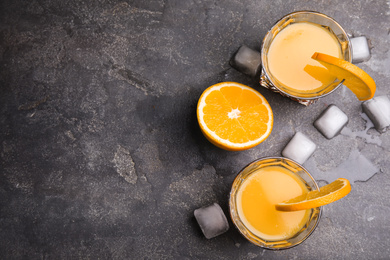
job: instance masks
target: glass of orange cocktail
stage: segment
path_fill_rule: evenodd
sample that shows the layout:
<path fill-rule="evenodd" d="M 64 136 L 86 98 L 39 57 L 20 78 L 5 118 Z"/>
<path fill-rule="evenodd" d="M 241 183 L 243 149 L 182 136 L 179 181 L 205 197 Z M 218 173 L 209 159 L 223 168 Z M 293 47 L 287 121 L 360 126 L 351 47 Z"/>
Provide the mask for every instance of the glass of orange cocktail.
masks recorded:
<path fill-rule="evenodd" d="M 348 36 L 341 26 L 333 19 L 321 13 L 310 11 L 299 11 L 287 15 L 277 22 L 266 35 L 263 41 L 261 53 L 262 65 L 262 72 L 260 81 L 261 85 L 281 94 L 289 97 L 305 105 L 310 104 L 320 97 L 327 95 L 343 83 L 328 72 L 326 68 L 316 61 L 311 58 L 315 52 L 324 53 L 351 62 L 352 58 L 351 53 L 351 45 Z"/>
<path fill-rule="evenodd" d="M 313 190 L 320 190 L 316 182 L 306 169 L 290 159 L 278 157 L 260 159 L 251 163 L 247 166 L 238 174 L 233 183 L 231 191 L 229 204 L 230 208 L 230 214 L 233 222 L 243 236 L 256 245 L 269 249 L 284 249 L 292 247 L 301 243 L 313 232 L 319 221 L 321 213 L 321 207 L 306 210 L 287 212 L 277 211 L 274 206 L 283 201 L 288 200 Z"/>

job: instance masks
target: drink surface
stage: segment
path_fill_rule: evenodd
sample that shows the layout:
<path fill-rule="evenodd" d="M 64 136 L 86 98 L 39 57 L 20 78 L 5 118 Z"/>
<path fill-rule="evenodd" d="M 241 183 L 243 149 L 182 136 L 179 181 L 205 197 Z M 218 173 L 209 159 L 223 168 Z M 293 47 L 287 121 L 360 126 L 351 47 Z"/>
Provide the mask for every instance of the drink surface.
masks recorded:
<path fill-rule="evenodd" d="M 273 40 L 269 49 L 268 56 L 269 69 L 272 75 L 278 80 L 280 84 L 287 88 L 302 92 L 315 92 L 331 84 L 336 78 L 328 73 L 324 66 L 310 57 L 316 52 L 324 53 L 335 57 L 342 58 L 341 47 L 335 36 L 330 31 L 325 28 L 315 24 L 307 22 L 299 22 L 287 26 L 278 33 Z"/>
<path fill-rule="evenodd" d="M 268 166 L 255 171 L 242 183 L 237 194 L 237 204 L 238 214 L 241 220 L 248 229 L 253 233 L 265 240 L 274 241 L 288 239 L 298 232 L 308 222 L 311 210 L 307 210 L 290 212 L 283 212 L 275 210 L 275 204 L 295 197 L 308 192 L 308 189 L 303 182 L 293 173 L 283 167 L 277 166 Z"/>

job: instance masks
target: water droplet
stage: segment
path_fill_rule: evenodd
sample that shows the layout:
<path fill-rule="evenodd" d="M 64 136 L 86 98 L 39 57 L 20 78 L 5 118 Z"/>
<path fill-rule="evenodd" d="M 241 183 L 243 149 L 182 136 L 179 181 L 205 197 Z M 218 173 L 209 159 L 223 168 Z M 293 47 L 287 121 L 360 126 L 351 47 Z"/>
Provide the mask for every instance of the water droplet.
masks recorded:
<path fill-rule="evenodd" d="M 362 154 L 357 150 L 353 150 L 350 154 L 348 159 L 339 165 L 335 168 L 329 171 L 324 172 L 319 170 L 313 158 L 309 159 L 305 164 L 305 168 L 307 168 L 310 173 L 317 181 L 322 180 L 328 183 L 332 182 L 338 178 L 345 178 L 349 180 L 351 184 L 357 181 L 367 181 L 375 174 L 380 170 Z"/>
<path fill-rule="evenodd" d="M 367 143 L 374 144 L 380 146 L 382 143 L 381 138 L 380 140 L 379 136 L 373 136 L 368 134 L 368 130 L 373 127 L 374 127 L 374 125 L 365 113 L 361 113 L 362 118 L 366 121 L 366 126 L 364 130 L 362 131 L 357 131 L 353 132 L 352 130 L 347 127 L 344 127 L 341 132 L 342 135 L 351 137 L 352 138 L 360 137 L 361 138 Z"/>

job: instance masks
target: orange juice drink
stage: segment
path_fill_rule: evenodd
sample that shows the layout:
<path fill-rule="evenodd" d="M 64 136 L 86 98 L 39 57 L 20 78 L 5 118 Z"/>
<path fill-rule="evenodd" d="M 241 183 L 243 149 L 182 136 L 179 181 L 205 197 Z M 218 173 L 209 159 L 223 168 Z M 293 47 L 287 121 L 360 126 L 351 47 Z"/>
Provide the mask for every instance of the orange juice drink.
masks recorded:
<path fill-rule="evenodd" d="M 274 91 L 291 98 L 305 105 L 311 104 L 317 99 L 334 91 L 343 82 L 330 74 L 327 69 L 318 62 L 312 59 L 312 55 L 316 52 L 327 54 L 351 62 L 351 47 L 349 39 L 342 27 L 333 19 L 323 14 L 309 11 L 302 11 L 289 14 L 278 21 L 266 35 L 263 41 L 261 54 L 262 64 L 262 72 L 260 81 L 261 85 Z"/>
<path fill-rule="evenodd" d="M 317 91 L 327 86 L 336 80 L 336 77 L 326 72 L 326 68 L 317 61 L 311 59 L 312 55 L 316 52 L 327 54 L 338 58 L 342 58 L 341 47 L 336 37 L 327 29 L 316 24 L 307 22 L 300 22 L 288 26 L 278 33 L 269 49 L 268 56 L 268 60 L 270 72 L 285 88 L 289 88 L 296 91 L 309 92 Z"/>
<path fill-rule="evenodd" d="M 304 241 L 311 233 L 315 228 L 319 220 L 320 214 L 320 208 L 306 210 L 287 212 L 282 212 L 275 209 L 276 204 L 309 192 L 310 191 L 319 189 L 315 181 L 305 169 L 293 161 L 286 158 L 265 158 L 254 162 L 243 169 L 234 180 L 230 197 L 230 211 L 233 222 L 242 234 L 251 242 L 259 246 L 270 249 L 280 249 L 292 247 Z"/>
<path fill-rule="evenodd" d="M 269 241 L 276 241 L 290 238 L 298 232 L 307 222 L 310 214 L 310 210 L 297 211 L 291 212 L 283 212 L 275 210 L 275 205 L 280 202 L 299 196 L 308 192 L 308 190 L 303 181 L 302 181 L 290 171 L 285 168 L 278 166 L 269 166 L 255 171 L 245 181 L 240 188 L 237 194 L 237 204 L 239 217 L 248 228 L 255 234 Z"/>

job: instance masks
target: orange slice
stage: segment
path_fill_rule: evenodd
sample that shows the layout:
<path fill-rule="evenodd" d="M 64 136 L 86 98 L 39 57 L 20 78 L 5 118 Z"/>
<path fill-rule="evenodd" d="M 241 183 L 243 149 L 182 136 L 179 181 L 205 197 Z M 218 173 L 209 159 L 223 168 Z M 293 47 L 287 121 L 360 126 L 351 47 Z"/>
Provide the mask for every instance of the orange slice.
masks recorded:
<path fill-rule="evenodd" d="M 320 188 L 320 190 L 312 191 L 294 198 L 287 201 L 282 202 L 275 205 L 276 209 L 280 211 L 293 211 L 304 210 L 318 207 L 329 204 L 346 196 L 351 190 L 351 186 L 348 180 L 343 178 L 339 178 L 333 182 Z"/>
<path fill-rule="evenodd" d="M 325 54 L 315 52 L 311 58 L 318 61 L 328 69 L 330 73 L 337 77 L 340 80 L 344 80 L 343 84 L 349 88 L 357 97 L 361 101 L 367 100 L 373 98 L 376 90 L 376 85 L 374 80 L 366 72 L 355 65 L 351 63 L 341 59 Z"/>
<path fill-rule="evenodd" d="M 245 85 L 234 82 L 223 82 L 214 85 L 206 89 L 201 96 L 198 102 L 197 109 L 197 117 L 201 130 L 207 139 L 215 145 L 226 150 L 235 151 L 243 150 L 251 148 L 257 145 L 263 141 L 270 135 L 273 125 L 273 115 L 272 110 L 266 99 L 257 91 Z"/>

